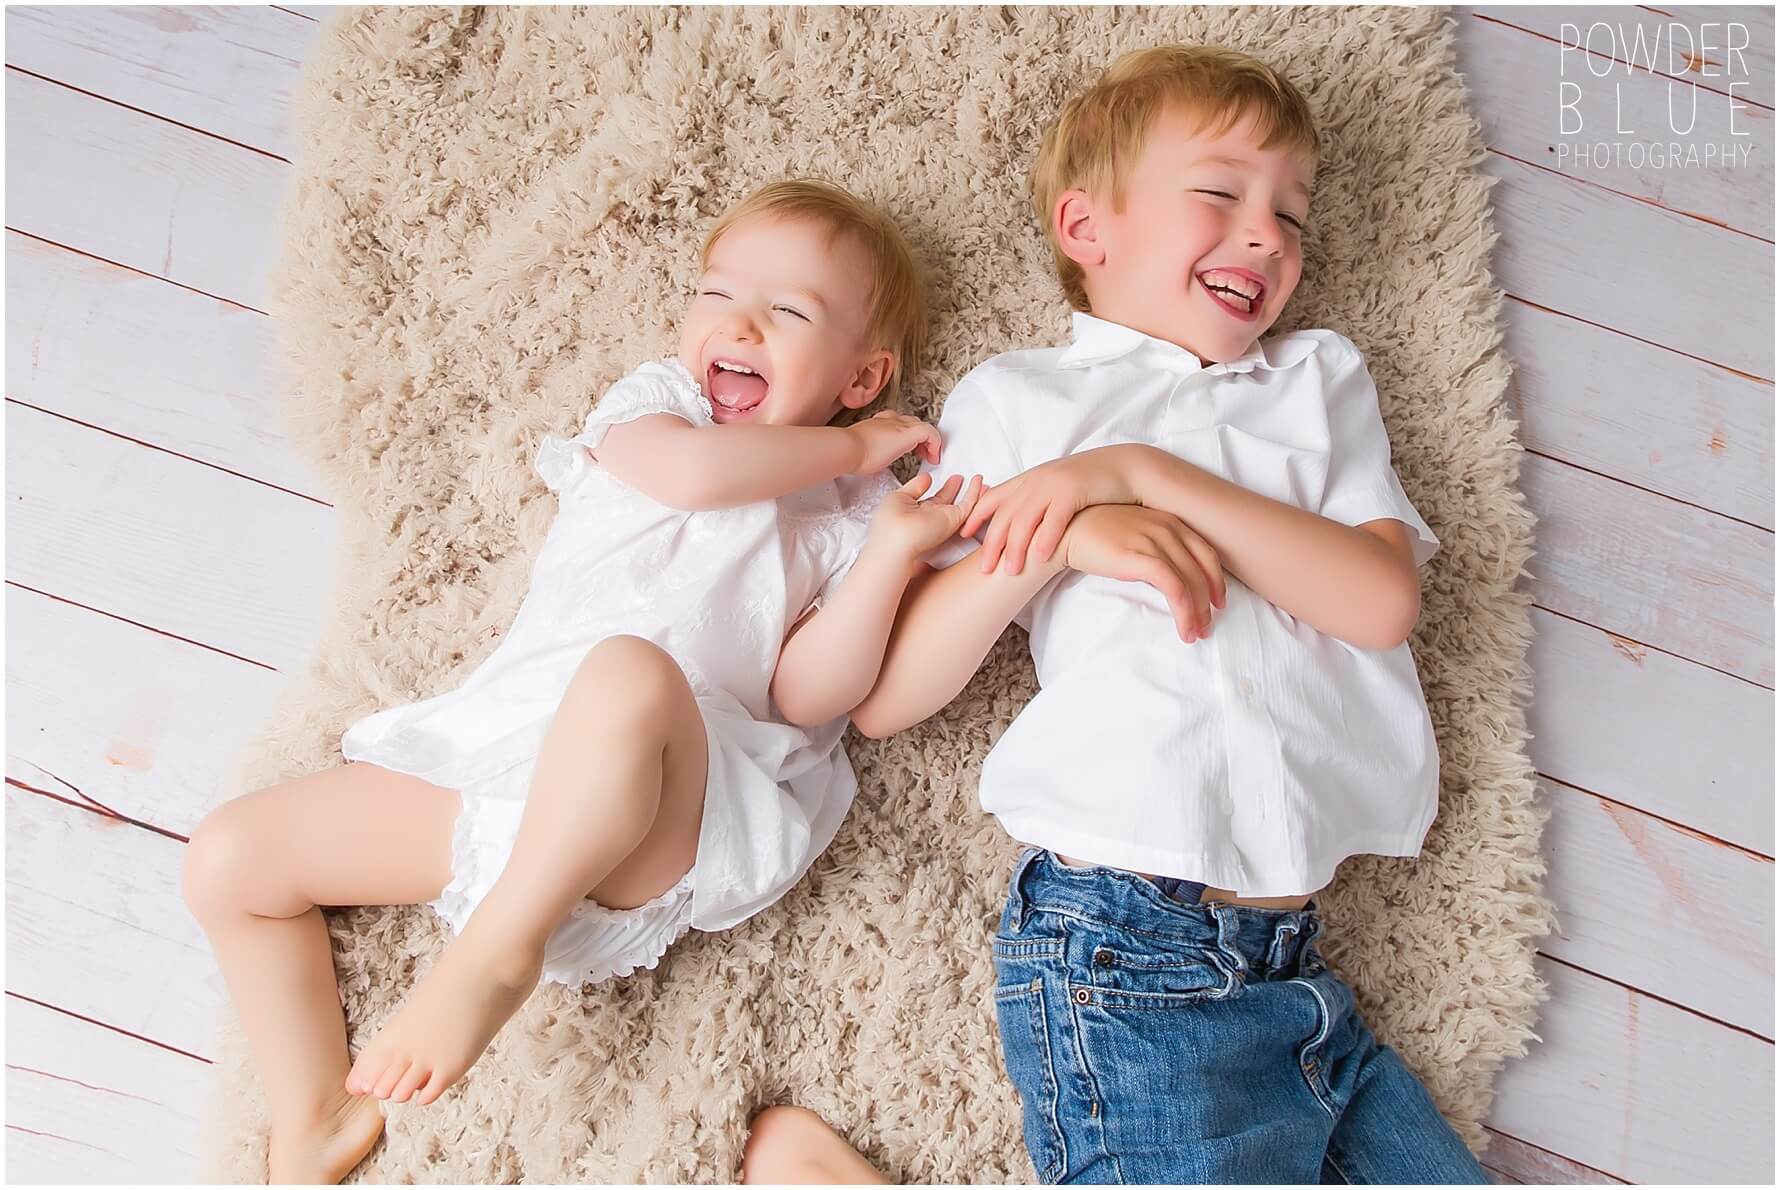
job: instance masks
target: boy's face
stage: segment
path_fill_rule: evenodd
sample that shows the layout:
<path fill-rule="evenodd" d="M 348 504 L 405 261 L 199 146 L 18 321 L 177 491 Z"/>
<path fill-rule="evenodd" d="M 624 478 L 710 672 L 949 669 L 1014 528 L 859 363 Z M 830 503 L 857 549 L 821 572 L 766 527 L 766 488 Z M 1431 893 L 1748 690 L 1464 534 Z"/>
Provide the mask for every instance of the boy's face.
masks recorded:
<path fill-rule="evenodd" d="M 734 225 L 716 242 L 686 315 L 678 355 L 712 403 L 714 419 L 720 423 L 823 425 L 844 405 L 856 408 L 871 402 L 889 372 L 889 352 L 866 350 L 867 296 L 872 265 L 866 250 L 851 235 L 831 236 L 828 227 L 807 219 L 763 215 Z"/>
<path fill-rule="evenodd" d="M 1113 211 L 1110 200 L 1073 191 L 1063 197 L 1059 225 L 1066 251 L 1082 265 L 1093 314 L 1180 345 L 1210 364 L 1240 357 L 1273 324 L 1299 281 L 1302 265 L 1301 226 L 1307 218 L 1315 165 L 1307 155 L 1281 148 L 1260 150 L 1251 119 L 1240 120 L 1224 135 L 1192 134 L 1190 121 L 1178 107 L 1168 107 L 1155 119 L 1127 184 L 1123 211 Z M 1077 241 L 1083 255 L 1070 248 L 1071 230 L 1091 235 L 1091 242 Z M 1082 196 L 1080 208 L 1069 205 L 1069 194 Z"/>

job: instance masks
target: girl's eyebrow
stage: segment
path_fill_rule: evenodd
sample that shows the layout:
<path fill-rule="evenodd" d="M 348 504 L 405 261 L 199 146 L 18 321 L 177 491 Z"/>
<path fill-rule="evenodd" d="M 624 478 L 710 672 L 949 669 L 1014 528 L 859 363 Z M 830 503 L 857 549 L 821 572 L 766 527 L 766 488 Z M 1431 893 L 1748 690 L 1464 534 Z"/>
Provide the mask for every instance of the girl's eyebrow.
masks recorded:
<path fill-rule="evenodd" d="M 799 287 L 783 290 L 785 296 L 808 304 L 816 308 L 818 312 L 824 314 L 828 313 L 828 305 L 816 291 Z M 702 275 L 700 284 L 721 286 L 730 284 L 732 279 L 721 271 L 713 269 Z"/>

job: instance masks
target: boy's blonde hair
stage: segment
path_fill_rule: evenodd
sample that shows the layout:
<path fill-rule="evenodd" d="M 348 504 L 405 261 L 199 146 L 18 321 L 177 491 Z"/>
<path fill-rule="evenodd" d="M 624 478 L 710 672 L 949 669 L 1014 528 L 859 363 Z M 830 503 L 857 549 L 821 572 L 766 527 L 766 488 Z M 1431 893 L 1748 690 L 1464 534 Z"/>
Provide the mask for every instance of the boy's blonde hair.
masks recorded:
<path fill-rule="evenodd" d="M 1320 140 L 1308 104 L 1291 82 L 1251 55 L 1219 47 L 1171 45 L 1130 52 L 1118 59 L 1091 88 L 1069 99 L 1044 135 L 1030 181 L 1034 205 L 1052 250 L 1058 275 L 1074 309 L 1089 311 L 1082 267 L 1063 253 L 1052 219 L 1053 206 L 1065 191 L 1076 188 L 1112 201 L 1115 212 L 1123 209 L 1125 188 L 1152 124 L 1165 107 L 1176 106 L 1186 113 L 1196 132 L 1221 137 L 1245 117 L 1255 117 L 1263 150 L 1283 146 L 1308 153 L 1314 163 L 1320 156 Z"/>
<path fill-rule="evenodd" d="M 927 317 L 919 264 L 897 224 L 888 215 L 832 184 L 802 177 L 761 186 L 723 214 L 709 233 L 701 254 L 701 268 L 708 267 L 711 253 L 724 234 L 745 220 L 763 216 L 810 218 L 827 226 L 832 240 L 846 234 L 855 237 L 871 258 L 873 279 L 867 306 L 867 346 L 888 349 L 894 356 L 891 372 L 879 395 L 889 407 L 898 407 L 906 377 L 918 367 L 925 344 Z"/>

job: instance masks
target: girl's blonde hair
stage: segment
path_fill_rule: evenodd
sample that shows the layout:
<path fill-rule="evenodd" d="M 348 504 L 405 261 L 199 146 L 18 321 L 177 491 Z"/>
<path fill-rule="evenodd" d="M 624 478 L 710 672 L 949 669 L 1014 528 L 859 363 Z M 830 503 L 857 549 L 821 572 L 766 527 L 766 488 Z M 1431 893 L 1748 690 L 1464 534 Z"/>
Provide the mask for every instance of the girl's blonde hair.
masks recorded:
<path fill-rule="evenodd" d="M 761 216 L 794 217 L 816 220 L 830 229 L 832 239 L 850 234 L 864 247 L 872 263 L 872 289 L 867 302 L 867 346 L 888 349 L 893 355 L 892 370 L 879 395 L 889 407 L 898 407 L 906 378 L 918 367 L 925 345 L 927 316 L 919 265 L 897 224 L 886 214 L 838 187 L 819 180 L 803 178 L 776 182 L 758 188 L 722 215 L 709 233 L 701 254 L 701 267 L 708 267 L 711 253 L 724 234 L 745 220 Z"/>
<path fill-rule="evenodd" d="M 1125 188 L 1153 122 L 1166 107 L 1175 106 L 1186 113 L 1196 133 L 1222 136 L 1246 116 L 1254 116 L 1262 150 L 1282 146 L 1307 153 L 1314 164 L 1320 157 L 1320 141 L 1313 117 L 1302 94 L 1280 74 L 1251 55 L 1218 47 L 1171 45 L 1130 52 L 1118 59 L 1091 88 L 1071 98 L 1046 130 L 1031 177 L 1031 193 L 1067 297 L 1076 310 L 1089 311 L 1081 266 L 1063 253 L 1052 219 L 1053 208 L 1064 191 L 1080 188 L 1097 197 L 1110 197 L 1115 211 L 1123 210 Z"/>

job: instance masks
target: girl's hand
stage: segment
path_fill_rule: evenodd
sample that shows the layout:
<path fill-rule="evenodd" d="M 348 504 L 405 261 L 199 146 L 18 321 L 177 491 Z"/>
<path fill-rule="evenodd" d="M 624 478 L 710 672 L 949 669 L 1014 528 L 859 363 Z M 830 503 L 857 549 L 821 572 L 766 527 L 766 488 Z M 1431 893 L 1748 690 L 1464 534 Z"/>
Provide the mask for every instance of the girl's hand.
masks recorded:
<path fill-rule="evenodd" d="M 954 537 L 983 490 L 982 476 L 974 476 L 967 491 L 962 476 L 952 475 L 928 500 L 921 499 L 931 485 L 932 475 L 924 472 L 884 497 L 874 514 L 867 545 L 897 551 L 898 555 L 911 561 Z"/>
<path fill-rule="evenodd" d="M 1139 503 L 1139 497 L 1131 477 L 1139 462 L 1143 446 L 1122 445 L 1094 449 L 1036 466 L 994 487 L 983 496 L 962 528 L 963 536 L 974 536 L 982 525 L 989 525 L 981 546 L 981 568 L 986 574 L 1005 561 L 1008 574 L 1020 574 L 1029 554 L 1036 564 L 1049 561 L 1075 514 L 1093 505 Z"/>
<path fill-rule="evenodd" d="M 1170 605 L 1181 640 L 1190 644 L 1209 633 L 1212 607 L 1225 607 L 1228 592 L 1216 549 L 1175 515 L 1135 505 L 1104 504 L 1085 508 L 1069 522 L 1062 544 L 1067 565 L 1077 571 L 1117 580 L 1145 582 L 1162 593 Z"/>
<path fill-rule="evenodd" d="M 940 458 L 941 437 L 935 427 L 914 417 L 889 411 L 884 411 L 844 428 L 853 437 L 860 459 L 852 474 L 870 474 L 887 468 L 891 463 L 912 451 L 919 450 L 920 455 L 928 464 L 937 464 Z"/>

